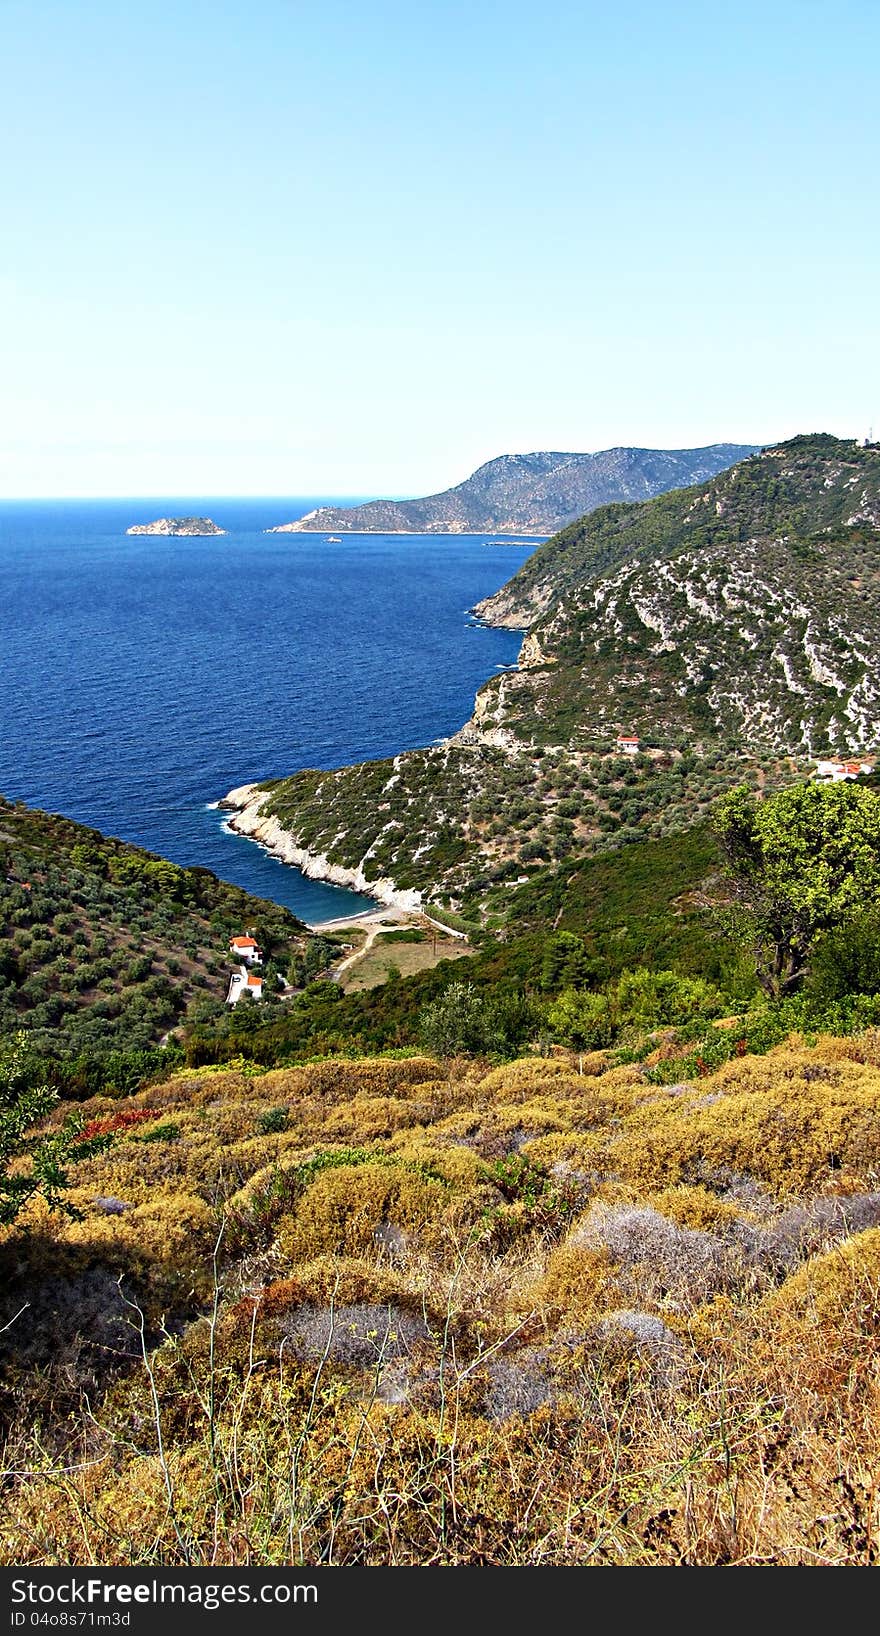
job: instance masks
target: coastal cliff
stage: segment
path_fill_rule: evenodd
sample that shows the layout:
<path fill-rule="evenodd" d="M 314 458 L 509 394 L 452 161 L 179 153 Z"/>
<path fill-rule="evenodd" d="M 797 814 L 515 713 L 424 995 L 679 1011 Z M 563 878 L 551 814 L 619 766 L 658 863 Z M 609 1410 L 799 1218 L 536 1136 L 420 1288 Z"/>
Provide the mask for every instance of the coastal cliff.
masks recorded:
<path fill-rule="evenodd" d="M 194 517 L 182 517 L 180 518 L 161 518 L 147 524 L 130 526 L 126 531 L 126 535 L 140 535 L 184 537 L 215 536 L 223 535 L 227 532 L 208 518 Z"/>
<path fill-rule="evenodd" d="M 362 862 L 353 867 L 331 862 L 326 853 L 314 852 L 298 844 L 297 840 L 275 815 L 266 810 L 273 791 L 255 783 L 249 783 L 230 790 L 220 803 L 221 808 L 235 813 L 228 821 L 230 829 L 257 842 L 283 862 L 297 867 L 307 878 L 324 881 L 366 894 L 387 905 L 414 911 L 422 906 L 422 893 L 417 890 L 401 890 L 390 877 L 367 879 Z"/>

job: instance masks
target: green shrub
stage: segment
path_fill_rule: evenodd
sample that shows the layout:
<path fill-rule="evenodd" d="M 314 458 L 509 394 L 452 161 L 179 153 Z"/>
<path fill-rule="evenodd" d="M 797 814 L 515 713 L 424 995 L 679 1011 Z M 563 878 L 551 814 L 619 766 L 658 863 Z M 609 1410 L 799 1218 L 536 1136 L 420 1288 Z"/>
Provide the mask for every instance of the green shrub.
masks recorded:
<path fill-rule="evenodd" d="M 549 1009 L 547 1018 L 553 1037 L 577 1050 L 602 1049 L 612 1044 L 617 1034 L 617 1022 L 611 998 L 607 993 L 598 994 L 565 989 Z"/>
<path fill-rule="evenodd" d="M 812 1002 L 820 1006 L 840 1000 L 851 994 L 873 995 L 880 992 L 880 914 L 870 913 L 858 917 L 851 924 L 828 933 L 817 942 L 812 954 L 805 992 Z"/>
<path fill-rule="evenodd" d="M 151 1127 L 148 1131 L 131 1138 L 139 1142 L 148 1143 L 171 1141 L 179 1140 L 181 1133 L 180 1126 L 173 1122 L 164 1122 Z"/>
<path fill-rule="evenodd" d="M 283 1132 L 288 1128 L 289 1120 L 289 1107 L 285 1105 L 280 1105 L 264 1111 L 257 1120 L 257 1128 L 261 1134 L 271 1134 Z"/>
<path fill-rule="evenodd" d="M 479 990 L 473 984 L 456 981 L 450 984 L 437 1000 L 423 1010 L 420 1017 L 420 1036 L 425 1047 L 436 1056 L 447 1057 L 462 1053 L 485 1053 L 503 1056 L 514 1054 L 539 1025 L 539 1011 L 523 994 Z"/>
<path fill-rule="evenodd" d="M 688 978 L 671 971 L 656 971 L 641 968 L 622 972 L 617 985 L 617 1004 L 621 1021 L 646 1028 L 687 1023 L 695 1017 L 706 1018 L 721 1015 L 726 1008 L 724 997 L 713 985 L 700 978 Z"/>

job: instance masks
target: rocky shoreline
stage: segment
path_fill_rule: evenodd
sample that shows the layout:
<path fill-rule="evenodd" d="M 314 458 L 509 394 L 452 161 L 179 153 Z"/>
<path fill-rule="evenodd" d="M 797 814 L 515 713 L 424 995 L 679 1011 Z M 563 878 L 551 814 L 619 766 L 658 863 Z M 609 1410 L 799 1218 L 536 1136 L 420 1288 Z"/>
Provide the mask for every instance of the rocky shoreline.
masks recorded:
<path fill-rule="evenodd" d="M 425 914 L 427 901 L 420 889 L 401 889 L 391 877 L 368 878 L 363 870 L 364 859 L 355 867 L 332 862 L 327 855 L 301 846 L 275 815 L 264 810 L 273 792 L 254 782 L 232 788 L 218 803 L 220 808 L 232 814 L 228 819 L 229 829 L 256 842 L 281 861 L 298 868 L 307 878 L 322 881 L 358 892 L 375 899 L 379 904 L 408 912 Z M 471 717 L 445 741 L 445 745 L 484 746 L 502 750 L 508 756 L 517 754 L 523 747 L 511 730 L 498 724 L 496 717 L 503 702 L 505 679 L 524 666 L 549 662 L 541 652 L 535 639 L 526 633 L 520 652 L 518 663 L 500 676 L 488 679 L 499 684 L 497 692 L 486 682 L 477 692 Z"/>
<path fill-rule="evenodd" d="M 239 834 L 258 843 L 283 862 L 297 867 L 308 878 L 327 882 L 362 893 L 387 906 L 416 912 L 422 909 L 422 893 L 416 889 L 402 890 L 389 878 L 367 879 L 360 864 L 355 868 L 334 863 L 324 854 L 314 853 L 298 845 L 294 836 L 284 829 L 278 818 L 263 811 L 272 793 L 254 782 L 231 789 L 219 804 L 221 809 L 235 813 L 228 821 L 230 828 Z"/>

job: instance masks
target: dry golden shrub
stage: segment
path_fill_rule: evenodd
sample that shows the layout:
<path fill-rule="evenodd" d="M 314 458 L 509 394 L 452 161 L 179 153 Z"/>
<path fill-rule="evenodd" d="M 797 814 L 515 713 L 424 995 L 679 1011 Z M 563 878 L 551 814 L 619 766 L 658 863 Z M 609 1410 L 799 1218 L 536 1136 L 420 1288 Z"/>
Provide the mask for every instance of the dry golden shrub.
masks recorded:
<path fill-rule="evenodd" d="M 563 1322 L 579 1326 L 594 1320 L 604 1312 L 620 1305 L 619 1292 L 614 1281 L 612 1262 L 604 1251 L 565 1243 L 556 1247 L 549 1257 L 543 1275 L 527 1293 L 531 1304 L 554 1330 Z"/>
<path fill-rule="evenodd" d="M 262 1081 L 265 1097 L 280 1101 L 290 1098 L 318 1096 L 337 1101 L 355 1096 L 383 1096 L 404 1094 L 407 1088 L 444 1078 L 443 1067 L 430 1057 L 415 1057 L 396 1059 L 347 1059 L 334 1057 L 298 1068 L 274 1070 Z"/>
<path fill-rule="evenodd" d="M 436 1227 L 447 1203 L 448 1191 L 441 1181 L 429 1179 L 401 1165 L 369 1163 L 331 1168 L 318 1173 L 290 1216 L 283 1218 L 279 1233 L 280 1248 L 290 1261 L 310 1260 L 323 1253 L 357 1256 L 375 1251 L 378 1231 L 388 1223 L 400 1231 L 424 1234 L 430 1223 Z"/>
<path fill-rule="evenodd" d="M 319 1305 L 369 1303 L 401 1303 L 411 1300 L 400 1274 L 363 1257 L 319 1256 L 313 1260 L 299 1264 L 293 1277 L 274 1282 L 264 1287 L 257 1298 L 258 1317 L 276 1317 L 305 1302 Z M 417 1296 L 413 1304 L 420 1306 L 422 1301 Z"/>
<path fill-rule="evenodd" d="M 480 1098 L 502 1098 L 507 1101 L 515 1101 L 520 1097 L 529 1098 L 543 1091 L 551 1095 L 582 1085 L 603 1071 L 606 1065 L 607 1053 L 597 1053 L 584 1058 L 583 1074 L 578 1072 L 576 1060 L 528 1057 L 505 1064 L 484 1074 L 479 1081 Z"/>
<path fill-rule="evenodd" d="M 643 1202 L 668 1217 L 678 1225 L 699 1230 L 709 1230 L 740 1219 L 742 1212 L 734 1205 L 721 1199 L 704 1186 L 682 1186 L 664 1189 L 647 1196 Z"/>
<path fill-rule="evenodd" d="M 202 1258 L 211 1250 L 219 1229 L 218 1217 L 200 1197 L 184 1193 L 160 1194 L 124 1214 L 92 1216 L 83 1221 L 69 1222 L 59 1227 L 57 1238 L 59 1242 L 82 1246 L 97 1256 L 103 1251 L 129 1251 L 133 1262 L 177 1265 L 191 1261 L 194 1256 Z"/>
<path fill-rule="evenodd" d="M 695 1356 L 712 1357 L 717 1351 L 720 1340 L 739 1334 L 742 1315 L 736 1296 L 728 1291 L 720 1290 L 713 1293 L 701 1302 L 695 1304 L 685 1313 L 666 1313 L 666 1320 L 675 1330 Z"/>
<path fill-rule="evenodd" d="M 439 1134 L 453 1141 L 460 1137 L 471 1137 L 481 1140 L 494 1136 L 501 1138 L 511 1133 L 532 1138 L 544 1131 L 556 1132 L 576 1128 L 574 1111 L 568 1104 L 542 1099 L 507 1105 L 494 1103 L 482 1113 L 462 1110 L 445 1119 L 438 1121 L 436 1127 Z"/>
<path fill-rule="evenodd" d="M 124 1466 L 117 1480 L 112 1479 L 94 1495 L 93 1504 L 96 1528 L 103 1532 L 107 1541 L 134 1533 L 144 1539 L 162 1539 L 168 1527 L 168 1500 L 165 1476 L 158 1456 L 137 1456 Z M 178 1481 L 185 1468 L 185 1456 L 175 1453 L 172 1470 Z M 190 1460 L 190 1474 L 198 1478 Z"/>
<path fill-rule="evenodd" d="M 749 1176 L 772 1187 L 780 1196 L 819 1190 L 830 1185 L 848 1187 L 869 1186 L 880 1162 L 880 1073 L 871 1067 L 850 1063 L 825 1067 L 803 1053 L 778 1051 L 765 1058 L 741 1059 L 691 1087 L 682 1097 L 652 1099 L 633 1111 L 605 1145 L 605 1165 L 646 1187 L 711 1183 L 732 1174 Z"/>
<path fill-rule="evenodd" d="M 842 1061 L 861 1063 L 880 1068 L 880 1028 L 870 1028 L 859 1034 L 843 1037 L 821 1035 L 816 1043 L 815 1056 L 818 1060 L 830 1063 Z"/>
<path fill-rule="evenodd" d="M 584 1059 L 584 1073 L 579 1073 L 572 1065 L 542 1058 L 530 1058 L 500 1066 L 484 1076 L 475 1090 L 474 1105 L 479 1106 L 486 1100 L 514 1105 L 542 1098 L 589 1108 L 594 1101 L 599 1110 L 631 1106 L 634 1095 L 644 1086 L 644 1076 L 638 1066 L 628 1065 L 609 1066 L 606 1060 L 597 1073 L 594 1058 Z M 587 1071 L 587 1063 L 592 1063 L 592 1071 Z"/>
<path fill-rule="evenodd" d="M 78 1193 L 86 1198 L 109 1194 L 118 1197 L 128 1204 L 141 1204 L 157 1192 L 193 1192 L 212 1199 L 216 1196 L 219 1180 L 224 1174 L 235 1173 L 237 1162 L 237 1143 L 229 1136 L 213 1135 L 211 1129 L 176 1116 L 174 1120 L 180 1135 L 167 1140 L 144 1142 L 128 1137 L 120 1140 L 107 1152 L 77 1167 L 76 1178 Z M 265 1159 L 254 1155 L 249 1168 Z"/>
<path fill-rule="evenodd" d="M 355 1096 L 332 1110 L 323 1123 L 322 1132 L 329 1140 L 369 1141 L 392 1136 L 396 1132 L 414 1125 L 423 1124 L 431 1118 L 432 1103 L 381 1096 Z"/>
<path fill-rule="evenodd" d="M 428 1131 L 420 1127 L 416 1130 L 399 1133 L 389 1144 L 389 1149 L 415 1164 L 426 1166 L 441 1176 L 459 1196 L 479 1188 L 488 1181 L 489 1174 L 488 1168 L 482 1157 L 473 1148 L 457 1145 L 448 1145 L 434 1140 L 435 1127 Z"/>
<path fill-rule="evenodd" d="M 195 1108 L 210 1104 L 216 1106 L 229 1102 L 245 1102 L 262 1099 L 267 1093 L 262 1089 L 268 1076 L 264 1070 L 251 1071 L 221 1067 L 193 1070 L 182 1070 L 160 1086 L 153 1086 L 133 1099 L 134 1105 L 153 1106 L 164 1108 L 183 1106 Z"/>
<path fill-rule="evenodd" d="M 596 1169 L 600 1156 L 604 1154 L 606 1143 L 604 1130 L 600 1127 L 588 1132 L 570 1130 L 562 1132 L 554 1131 L 533 1137 L 524 1142 L 520 1150 L 531 1162 L 548 1170 L 563 1166 L 568 1171 L 584 1178 L 596 1179 Z"/>
<path fill-rule="evenodd" d="M 880 1229 L 875 1227 L 844 1241 L 825 1253 L 814 1257 L 786 1279 L 782 1286 L 765 1299 L 762 1309 L 778 1325 L 781 1339 L 808 1329 L 820 1329 L 828 1336 L 839 1336 L 843 1332 L 858 1333 L 865 1343 L 871 1336 L 880 1339 Z"/>
<path fill-rule="evenodd" d="M 756 1378 L 769 1380 L 810 1443 L 815 1446 L 826 1428 L 834 1450 L 829 1459 L 837 1462 L 827 1474 L 832 1496 L 839 1481 L 845 1448 L 850 1448 L 864 1471 L 873 1469 L 870 1480 L 876 1505 L 876 1469 L 880 1451 L 880 1229 L 867 1230 L 809 1261 L 760 1303 L 755 1312 L 751 1356 Z"/>
<path fill-rule="evenodd" d="M 177 1139 L 146 1143 L 127 1137 L 74 1172 L 84 1220 L 71 1224 L 33 1204 L 18 1227 L 1 1234 L 2 1270 L 23 1290 L 44 1289 L 43 1317 L 63 1308 L 79 1323 L 78 1291 L 95 1303 L 121 1272 L 144 1304 L 153 1342 L 163 1313 L 173 1336 L 150 1353 L 166 1462 L 159 1460 L 150 1380 L 140 1368 L 93 1391 L 79 1413 L 50 1366 L 14 1381 L 21 1405 L 6 1464 L 35 1474 L 7 1487 L 0 1553 L 18 1562 L 378 1563 L 862 1564 L 878 1560 L 876 1470 L 880 1460 L 880 1227 L 865 1230 L 807 1261 L 768 1296 L 768 1285 L 830 1233 L 872 1221 L 871 1200 L 847 1201 L 843 1229 L 826 1195 L 876 1190 L 880 1158 L 880 1032 L 850 1041 L 790 1042 L 762 1059 L 741 1058 L 687 1086 L 653 1087 L 641 1066 L 609 1068 L 607 1055 L 534 1058 L 496 1068 L 465 1060 L 441 1067 L 428 1059 L 330 1061 L 257 1074 L 238 1066 L 181 1074 L 127 1102 L 177 1126 Z M 378 1402 L 376 1371 L 295 1354 L 287 1333 L 333 1307 L 391 1309 L 427 1320 L 443 1367 L 418 1373 L 402 1365 Z M 583 1212 L 562 1244 L 550 1245 L 560 1226 L 532 1213 L 544 1172 Z M 283 1105 L 288 1129 L 263 1134 L 260 1115 Z M 213 1252 L 223 1217 L 214 1326 Z M 86 1118 L 117 1111 L 118 1101 L 94 1100 Z M 727 1252 L 743 1256 L 737 1277 L 728 1276 Z M 113 1214 L 101 1194 L 135 1207 Z"/>

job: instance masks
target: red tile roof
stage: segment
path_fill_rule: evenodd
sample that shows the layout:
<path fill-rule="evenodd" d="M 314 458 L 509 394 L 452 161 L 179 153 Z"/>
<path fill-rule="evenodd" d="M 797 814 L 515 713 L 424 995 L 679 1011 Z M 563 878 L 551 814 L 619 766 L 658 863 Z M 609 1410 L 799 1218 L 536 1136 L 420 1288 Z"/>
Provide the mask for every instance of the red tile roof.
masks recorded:
<path fill-rule="evenodd" d="M 257 948 L 255 939 L 248 936 L 235 936 L 230 941 L 230 946 L 241 949 L 248 948 Z"/>

